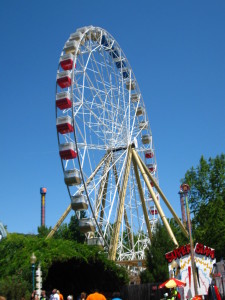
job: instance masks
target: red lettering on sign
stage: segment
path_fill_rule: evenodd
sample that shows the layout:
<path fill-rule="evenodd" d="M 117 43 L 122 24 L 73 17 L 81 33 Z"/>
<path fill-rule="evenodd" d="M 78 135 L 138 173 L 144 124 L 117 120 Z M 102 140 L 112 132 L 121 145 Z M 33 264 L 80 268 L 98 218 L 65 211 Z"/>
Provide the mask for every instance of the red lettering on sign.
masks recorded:
<path fill-rule="evenodd" d="M 182 246 L 170 252 L 165 254 L 165 257 L 168 262 L 169 263 L 173 262 L 172 261 L 182 257 L 190 253 L 190 244 L 189 244 Z M 202 255 L 205 255 L 206 257 L 210 256 L 213 260 L 215 257 L 215 250 L 203 245 L 204 244 L 197 243 L 195 249 L 195 253 Z"/>

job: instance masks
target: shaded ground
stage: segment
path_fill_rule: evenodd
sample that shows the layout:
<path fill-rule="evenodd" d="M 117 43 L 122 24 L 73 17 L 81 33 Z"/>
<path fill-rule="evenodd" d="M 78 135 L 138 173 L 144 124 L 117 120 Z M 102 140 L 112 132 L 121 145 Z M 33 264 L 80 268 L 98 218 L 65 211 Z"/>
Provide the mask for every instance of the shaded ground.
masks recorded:
<path fill-rule="evenodd" d="M 83 291 L 90 293 L 93 289 L 97 288 L 105 294 L 109 294 L 114 291 L 120 289 L 119 283 L 114 274 L 111 271 L 103 269 L 106 267 L 102 264 L 96 263 L 94 262 L 87 264 L 83 262 L 80 262 L 74 259 L 72 259 L 65 262 L 55 262 L 49 270 L 47 279 L 43 283 L 43 287 L 47 292 L 48 296 L 54 288 L 59 289 L 63 295 L 64 299 L 70 294 L 74 295 L 74 300 Z"/>

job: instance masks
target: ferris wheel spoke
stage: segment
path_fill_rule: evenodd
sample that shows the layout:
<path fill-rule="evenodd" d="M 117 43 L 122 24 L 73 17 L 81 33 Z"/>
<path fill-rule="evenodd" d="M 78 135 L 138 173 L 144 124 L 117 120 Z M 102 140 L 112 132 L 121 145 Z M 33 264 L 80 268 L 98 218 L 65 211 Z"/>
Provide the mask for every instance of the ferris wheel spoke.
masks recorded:
<path fill-rule="evenodd" d="M 110 89 L 112 88 L 111 85 L 106 83 L 104 79 L 103 81 L 104 77 L 103 72 L 99 69 L 97 64 L 96 61 L 95 57 L 93 55 L 93 61 L 96 67 L 101 80 L 103 84 L 103 88 L 105 93 L 105 102 L 109 100 L 109 106 L 112 108 L 113 107 L 112 102 L 112 100 L 110 96 L 109 97 L 110 93 Z M 113 123 L 113 111 L 110 111 L 111 120 Z M 98 84 L 99 80 L 97 83 Z M 108 87 L 108 91 L 107 89 Z M 107 67 L 106 68 L 107 70 Z"/>
<path fill-rule="evenodd" d="M 98 191 L 98 195 L 96 200 L 95 213 L 95 217 L 97 218 L 99 212 L 100 206 L 102 203 L 101 215 L 102 215 L 101 219 L 103 219 L 103 215 L 105 206 L 105 202 L 103 203 L 102 204 L 103 199 L 103 196 L 106 195 L 107 190 L 108 180 L 109 173 L 108 171 L 110 162 L 112 157 L 111 158 L 112 154 L 110 151 L 110 157 L 109 155 L 108 159 L 105 164 L 102 174 L 104 177 L 100 184 Z M 105 175 L 106 173 L 106 176 L 104 176 Z"/>

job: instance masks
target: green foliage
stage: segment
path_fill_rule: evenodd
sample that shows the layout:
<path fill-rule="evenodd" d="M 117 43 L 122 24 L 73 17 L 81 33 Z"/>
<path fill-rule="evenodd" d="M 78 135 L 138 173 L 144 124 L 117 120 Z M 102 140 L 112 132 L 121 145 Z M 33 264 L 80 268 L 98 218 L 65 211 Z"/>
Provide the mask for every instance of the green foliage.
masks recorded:
<path fill-rule="evenodd" d="M 46 237 L 51 230 L 51 226 L 50 228 L 48 228 L 45 226 L 42 226 L 38 227 L 38 236 L 43 238 Z"/>
<path fill-rule="evenodd" d="M 165 228 L 162 224 L 158 222 L 155 231 L 153 235 L 151 244 L 149 245 L 147 251 L 146 249 L 146 254 L 147 270 L 141 273 L 141 279 L 143 283 L 150 282 L 159 282 L 163 280 L 168 277 L 168 268 L 165 261 L 165 253 L 173 249 L 173 244 L 171 240 L 168 236 L 168 234 Z"/>
<path fill-rule="evenodd" d="M 146 254 L 147 268 L 141 275 L 141 279 L 142 283 L 153 282 L 161 282 L 168 278 L 169 278 L 168 268 L 168 264 L 165 258 L 165 254 L 170 251 L 174 250 L 174 245 L 165 227 L 160 223 L 158 223 L 154 232 L 151 245 L 149 245 L 147 251 L 146 249 Z M 180 228 L 177 224 L 174 219 L 170 219 L 169 222 L 171 228 L 179 244 L 182 245 L 187 243 L 187 240 L 184 236 Z"/>
<path fill-rule="evenodd" d="M 193 167 L 185 173 L 185 177 L 182 181 L 188 183 L 190 186 L 189 202 L 192 214 L 192 222 L 193 236 L 195 240 L 215 249 L 217 260 L 225 256 L 225 155 L 221 154 L 215 158 L 210 158 L 207 162 L 202 155 L 199 164 L 196 168 Z"/>
<path fill-rule="evenodd" d="M 93 278 L 96 278 L 98 270 L 102 270 L 101 276 L 106 280 L 112 277 L 114 286 L 118 286 L 127 282 L 127 274 L 125 270 L 116 266 L 114 262 L 108 260 L 103 252 L 99 247 L 93 246 L 88 246 L 84 244 L 80 244 L 74 241 L 59 239 L 49 239 L 41 238 L 37 236 L 13 234 L 9 234 L 6 239 L 2 240 L 0 244 L 0 294 L 6 295 L 10 299 L 18 299 L 14 297 L 18 287 L 17 284 L 20 284 L 21 295 L 29 294 L 32 289 L 32 272 L 30 258 L 33 252 L 34 252 L 37 258 L 37 265 L 40 261 L 43 277 L 43 283 L 46 289 L 50 289 L 54 287 L 54 284 L 49 273 L 54 274 L 54 272 L 59 273 L 62 283 L 65 273 L 65 276 L 73 286 L 78 280 L 85 282 L 85 276 L 90 273 L 89 267 L 92 266 L 96 273 Z M 78 266 L 82 266 L 82 268 L 86 270 L 86 273 L 81 276 L 82 272 L 79 272 Z M 70 278 L 66 277 L 66 273 L 70 273 Z M 56 287 L 63 290 L 63 286 L 58 286 Z M 86 289 L 90 288 L 87 282 L 86 284 Z M 67 268 L 65 271 L 65 264 Z"/>
<path fill-rule="evenodd" d="M 79 221 L 76 215 L 76 214 L 71 217 L 69 224 L 63 223 L 54 235 L 54 238 L 59 239 L 64 239 L 78 242 L 79 243 L 84 243 L 85 239 L 85 235 L 79 230 Z M 83 211 L 81 211 L 81 218 L 85 218 L 85 212 Z"/>
<path fill-rule="evenodd" d="M 5 277 L 0 279 L 0 291 L 1 295 L 3 295 L 8 299 L 10 299 L 21 300 L 22 298 L 29 299 L 30 297 L 29 289 L 30 287 L 29 283 L 25 280 L 23 279 L 20 272 L 16 272 L 18 273 L 16 275 L 8 276 Z"/>

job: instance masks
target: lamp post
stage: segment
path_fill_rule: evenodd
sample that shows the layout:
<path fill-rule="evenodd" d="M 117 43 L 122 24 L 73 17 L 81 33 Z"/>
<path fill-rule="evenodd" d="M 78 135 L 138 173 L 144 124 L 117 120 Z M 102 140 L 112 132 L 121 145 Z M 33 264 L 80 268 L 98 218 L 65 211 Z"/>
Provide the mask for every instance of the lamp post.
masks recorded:
<path fill-rule="evenodd" d="M 198 295 L 198 290 L 196 276 L 196 272 L 194 254 L 194 250 L 192 237 L 191 228 L 190 212 L 189 208 L 188 199 L 188 193 L 190 189 L 189 185 L 184 183 L 185 184 L 182 184 L 180 188 L 183 193 L 185 197 L 186 206 L 187 222 L 189 234 L 190 243 L 191 261 L 192 274 L 193 276 L 194 288 L 195 296 Z"/>
<path fill-rule="evenodd" d="M 32 266 L 32 284 L 33 290 L 31 291 L 34 291 L 35 287 L 35 276 L 34 278 L 35 274 L 35 269 L 36 257 L 34 253 L 32 253 L 32 256 L 30 258 L 30 262 Z"/>

